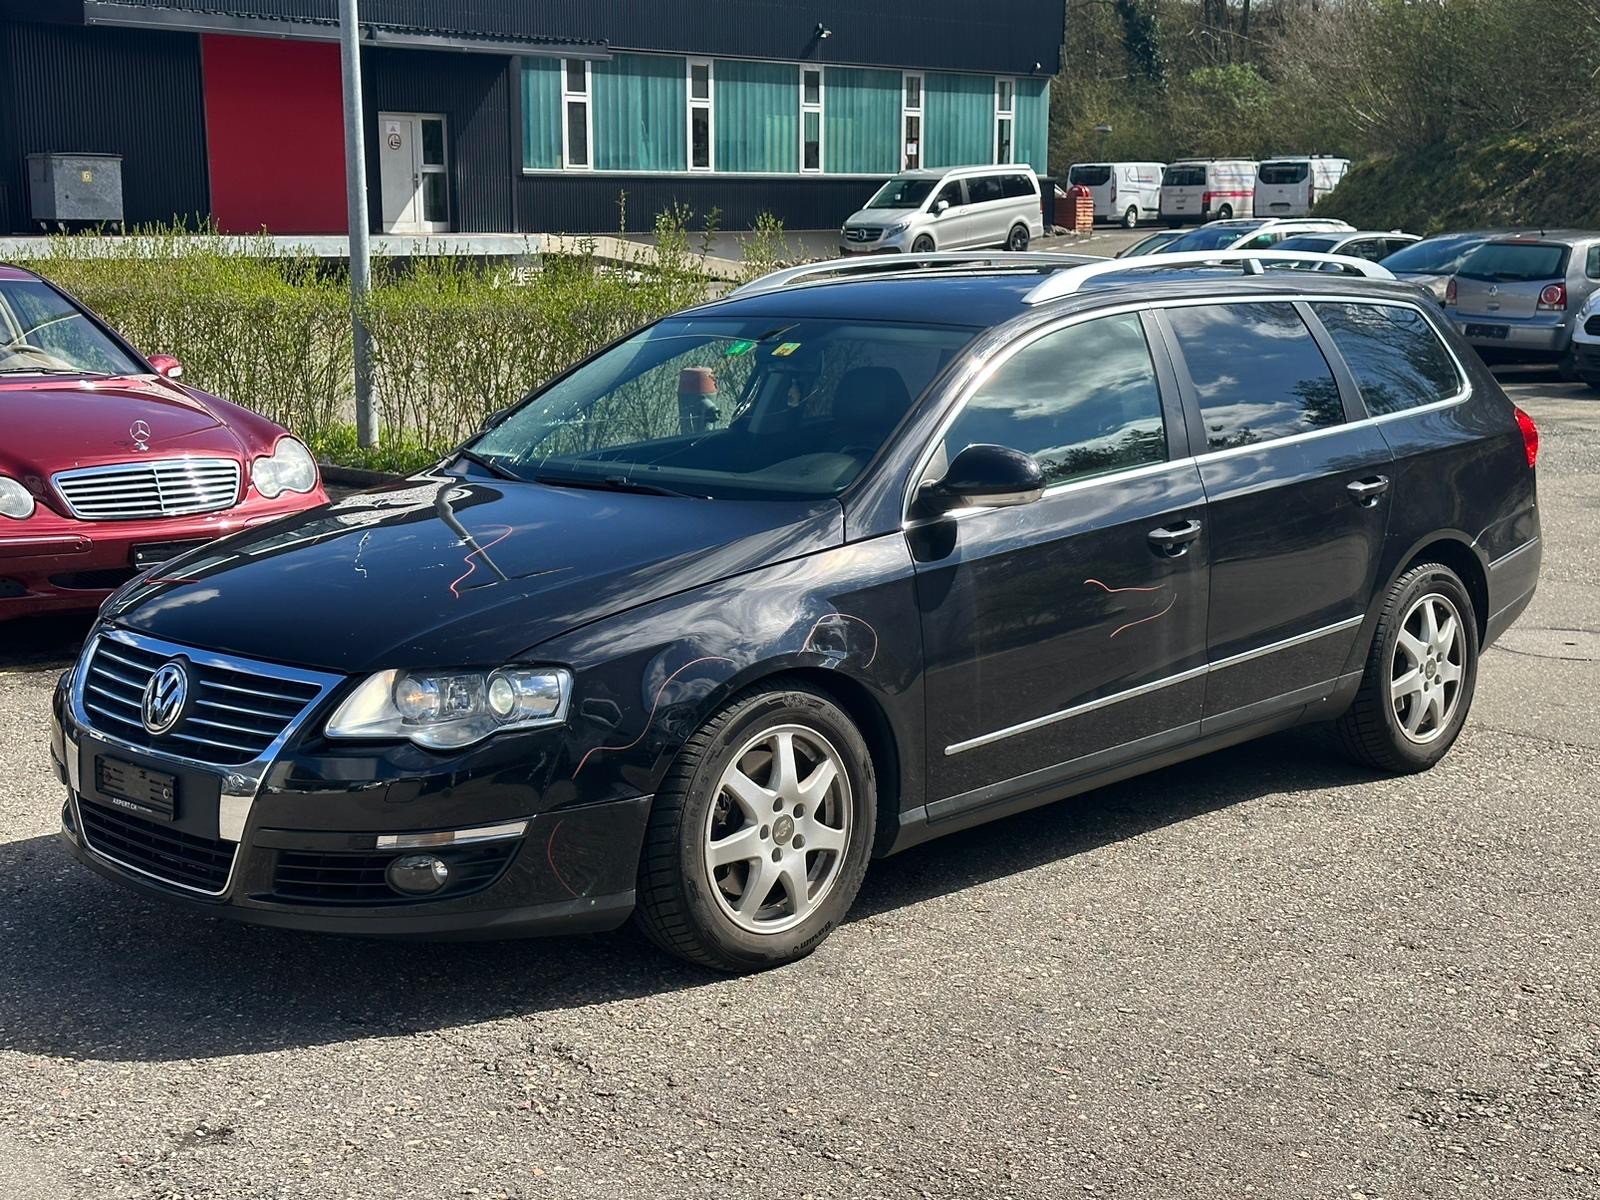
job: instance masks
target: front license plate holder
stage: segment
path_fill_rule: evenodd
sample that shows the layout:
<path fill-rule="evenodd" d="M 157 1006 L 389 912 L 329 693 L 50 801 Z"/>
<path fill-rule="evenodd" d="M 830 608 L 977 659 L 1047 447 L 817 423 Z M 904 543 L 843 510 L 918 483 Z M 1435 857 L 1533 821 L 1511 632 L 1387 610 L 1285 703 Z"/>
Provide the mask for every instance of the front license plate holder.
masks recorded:
<path fill-rule="evenodd" d="M 1465 336 L 1490 339 L 1505 340 L 1509 331 L 1508 326 L 1487 324 L 1467 324 L 1464 330 Z"/>
<path fill-rule="evenodd" d="M 174 775 L 150 770 L 112 757 L 95 756 L 95 786 L 97 791 L 115 806 L 127 809 L 147 818 L 164 822 L 173 822 L 177 815 L 177 781 Z"/>

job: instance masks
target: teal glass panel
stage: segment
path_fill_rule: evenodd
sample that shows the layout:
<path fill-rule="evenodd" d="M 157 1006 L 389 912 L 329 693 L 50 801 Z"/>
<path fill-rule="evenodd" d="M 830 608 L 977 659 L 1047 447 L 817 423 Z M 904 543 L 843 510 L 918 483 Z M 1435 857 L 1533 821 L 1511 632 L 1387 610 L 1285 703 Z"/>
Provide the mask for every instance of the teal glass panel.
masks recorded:
<path fill-rule="evenodd" d="M 590 64 L 594 166 L 600 170 L 681 171 L 687 167 L 687 103 L 686 60 L 680 57 L 618 53 L 610 60 Z"/>
<path fill-rule="evenodd" d="M 523 163 L 527 169 L 556 169 L 561 167 L 561 61 L 553 58 L 526 58 L 523 65 L 522 88 Z"/>
<path fill-rule="evenodd" d="M 995 121 L 994 77 L 930 72 L 925 75 L 925 112 L 924 129 L 925 165 L 929 167 L 946 167 L 991 163 L 994 158 Z"/>
<path fill-rule="evenodd" d="M 1050 97 L 1050 81 L 1043 78 L 1021 78 L 1016 81 L 1015 116 L 1014 136 L 1015 140 L 1014 161 L 1028 164 L 1041 176 L 1047 174 L 1047 155 Z"/>
<path fill-rule="evenodd" d="M 794 64 L 717 59 L 714 66 L 715 161 L 716 171 L 739 172 L 795 172 L 798 168 L 799 75 Z"/>
<path fill-rule="evenodd" d="M 823 92 L 824 128 L 824 168 L 827 173 L 894 174 L 900 167 L 901 72 L 884 70 L 826 67 Z"/>

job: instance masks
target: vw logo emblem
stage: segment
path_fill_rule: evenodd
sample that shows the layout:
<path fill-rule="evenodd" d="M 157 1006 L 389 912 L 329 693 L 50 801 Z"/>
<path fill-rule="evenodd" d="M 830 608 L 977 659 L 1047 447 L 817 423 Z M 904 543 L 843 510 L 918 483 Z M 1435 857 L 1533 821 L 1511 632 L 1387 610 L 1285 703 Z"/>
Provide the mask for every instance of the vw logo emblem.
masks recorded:
<path fill-rule="evenodd" d="M 143 727 L 152 735 L 161 735 L 170 731 L 180 720 L 186 710 L 189 688 L 189 679 L 182 662 L 170 661 L 160 667 L 150 678 L 145 687 L 142 698 L 141 711 Z"/>
<path fill-rule="evenodd" d="M 148 451 L 150 447 L 151 429 L 147 422 L 141 419 L 134 421 L 130 428 L 130 434 L 134 444 L 134 448 L 139 451 Z"/>

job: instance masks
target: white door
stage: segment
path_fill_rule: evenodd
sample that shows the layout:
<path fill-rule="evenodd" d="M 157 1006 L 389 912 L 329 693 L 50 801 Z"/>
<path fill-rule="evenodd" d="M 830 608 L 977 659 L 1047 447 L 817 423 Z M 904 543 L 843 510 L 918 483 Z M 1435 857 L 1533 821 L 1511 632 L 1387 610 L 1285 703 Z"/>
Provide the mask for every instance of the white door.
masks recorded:
<path fill-rule="evenodd" d="M 379 156 L 383 230 L 392 233 L 422 233 L 447 231 L 450 227 L 447 151 L 445 117 L 434 114 L 379 113 Z"/>

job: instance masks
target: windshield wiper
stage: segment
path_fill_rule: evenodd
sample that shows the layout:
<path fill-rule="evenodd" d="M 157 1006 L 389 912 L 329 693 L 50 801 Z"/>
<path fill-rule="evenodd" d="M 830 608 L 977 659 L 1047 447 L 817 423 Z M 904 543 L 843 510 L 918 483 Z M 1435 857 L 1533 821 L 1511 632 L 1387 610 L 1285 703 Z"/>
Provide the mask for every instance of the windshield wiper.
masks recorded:
<path fill-rule="evenodd" d="M 538 474 L 533 477 L 535 482 L 555 487 L 570 487 L 653 495 L 680 498 L 709 499 L 707 495 L 684 492 L 661 485 L 621 476 L 585 477 Z"/>
<path fill-rule="evenodd" d="M 99 376 L 104 373 L 83 370 L 67 367 L 33 367 L 0 367 L 0 374 L 71 375 Z"/>
<path fill-rule="evenodd" d="M 509 481 L 526 482 L 526 478 L 515 473 L 498 461 L 469 449 L 458 449 L 453 456 L 456 460 L 463 460 L 483 468 L 498 477 Z"/>

